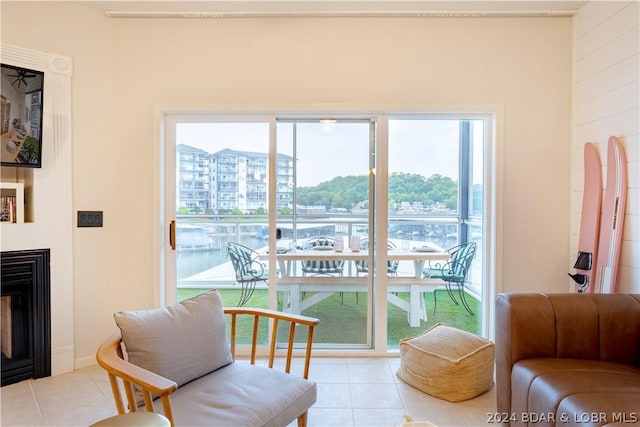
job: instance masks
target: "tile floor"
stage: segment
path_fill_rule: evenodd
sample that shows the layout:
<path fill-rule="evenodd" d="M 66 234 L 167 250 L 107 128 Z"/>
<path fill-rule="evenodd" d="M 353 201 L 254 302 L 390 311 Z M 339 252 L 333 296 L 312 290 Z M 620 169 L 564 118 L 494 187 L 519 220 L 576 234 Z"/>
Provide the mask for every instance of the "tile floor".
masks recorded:
<path fill-rule="evenodd" d="M 309 426 L 336 426 L 340 427 L 357 426 L 380 426 L 389 427 L 400 426 L 405 420 L 406 413 L 416 420 L 427 420 L 439 426 L 489 426 L 487 413 L 495 412 L 495 387 L 477 398 L 462 402 L 452 403 L 429 396 L 401 382 L 395 374 L 400 364 L 400 358 L 325 358 L 315 357 L 311 363 L 310 378 L 317 382 L 318 390 L 317 402 L 309 412 Z M 96 365 L 53 377 L 25 381 L 0 388 L 1 402 L 0 425 L 4 427 L 19 426 L 85 426 L 116 413 L 107 377 L 104 371 Z"/>

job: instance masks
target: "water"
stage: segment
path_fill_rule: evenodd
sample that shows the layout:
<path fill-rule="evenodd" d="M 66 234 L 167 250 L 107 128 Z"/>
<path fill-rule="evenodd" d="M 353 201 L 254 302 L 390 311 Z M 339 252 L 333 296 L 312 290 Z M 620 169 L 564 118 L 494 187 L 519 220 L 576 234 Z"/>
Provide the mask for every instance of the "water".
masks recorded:
<path fill-rule="evenodd" d="M 226 251 L 226 246 L 224 243 L 211 249 L 199 249 L 195 250 L 183 249 L 177 251 L 176 260 L 177 279 L 180 280 L 225 263 L 229 261 Z M 262 239 L 248 236 L 241 236 L 238 243 L 256 250 L 260 249 L 268 245 L 268 242 Z"/>

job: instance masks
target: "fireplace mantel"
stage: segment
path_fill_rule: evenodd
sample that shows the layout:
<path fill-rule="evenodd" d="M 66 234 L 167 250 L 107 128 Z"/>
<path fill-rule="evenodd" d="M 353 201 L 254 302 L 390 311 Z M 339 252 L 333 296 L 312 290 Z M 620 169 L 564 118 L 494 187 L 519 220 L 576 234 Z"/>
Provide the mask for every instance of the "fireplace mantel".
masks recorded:
<path fill-rule="evenodd" d="M 74 350 L 73 243 L 72 169 L 72 106 L 71 79 L 73 72 L 72 58 L 53 53 L 36 51 L 2 43 L 0 51 L 0 59 L 2 63 L 46 72 L 44 79 L 42 165 L 41 169 L 8 167 L 2 167 L 2 181 L 25 182 L 25 192 L 29 191 L 33 210 L 31 221 L 23 224 L 0 224 L 0 251 L 16 251 L 43 248 L 50 248 L 51 312 L 51 374 L 55 375 L 74 370 Z"/>

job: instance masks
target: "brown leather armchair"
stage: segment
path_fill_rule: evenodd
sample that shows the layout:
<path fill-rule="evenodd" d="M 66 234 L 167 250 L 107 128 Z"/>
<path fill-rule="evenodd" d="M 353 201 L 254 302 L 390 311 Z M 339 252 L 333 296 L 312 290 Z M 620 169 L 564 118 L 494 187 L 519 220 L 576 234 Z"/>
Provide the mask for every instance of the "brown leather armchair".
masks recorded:
<path fill-rule="evenodd" d="M 616 294 L 511 294 L 499 294 L 496 299 L 496 365 L 497 409 L 496 420 L 514 425 L 598 426 L 616 423 L 640 422 L 640 295 Z"/>

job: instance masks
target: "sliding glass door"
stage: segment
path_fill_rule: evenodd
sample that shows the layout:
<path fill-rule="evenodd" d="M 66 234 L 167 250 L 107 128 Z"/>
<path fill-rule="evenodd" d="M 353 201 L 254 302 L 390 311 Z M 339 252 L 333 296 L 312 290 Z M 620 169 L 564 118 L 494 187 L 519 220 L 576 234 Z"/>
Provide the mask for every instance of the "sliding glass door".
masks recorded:
<path fill-rule="evenodd" d="M 343 113 L 326 120 L 323 115 L 279 116 L 168 114 L 165 122 L 163 238 L 172 247 L 164 252 L 165 301 L 171 303 L 215 288 L 221 292 L 225 306 L 239 305 L 270 308 L 321 318 L 314 340 L 318 349 L 396 351 L 400 339 L 420 333 L 438 321 L 481 334 L 487 298 L 487 182 L 490 182 L 485 166 L 490 143 L 490 116 L 376 115 L 354 117 Z M 436 272 L 455 259 L 453 248 L 469 244 L 474 252 L 461 280 L 454 283 Z"/>

